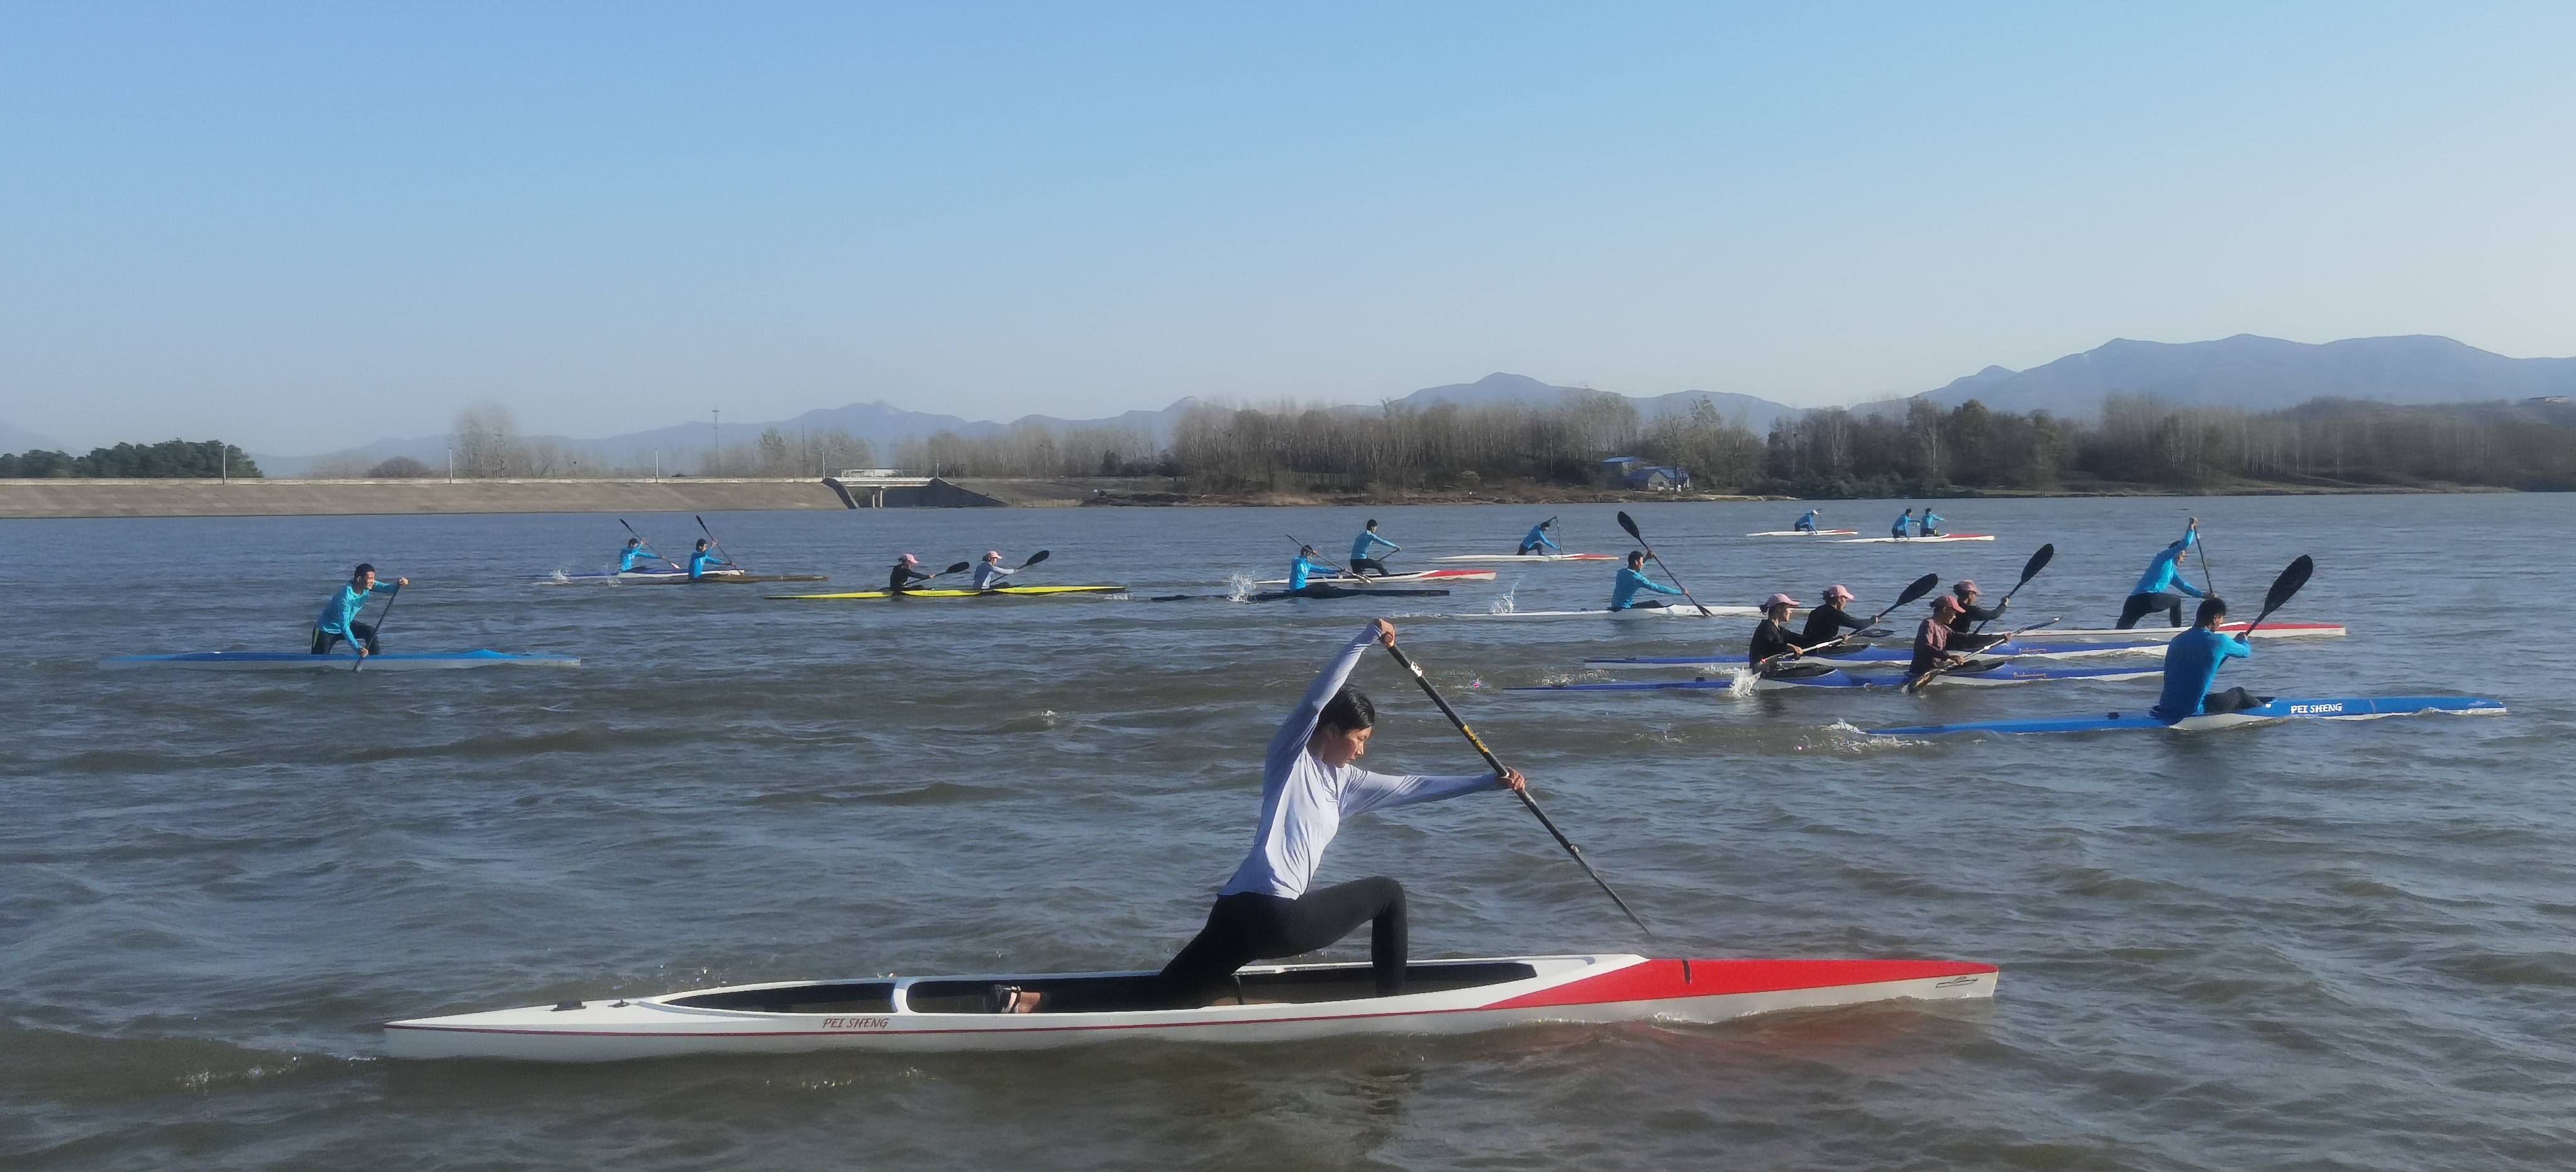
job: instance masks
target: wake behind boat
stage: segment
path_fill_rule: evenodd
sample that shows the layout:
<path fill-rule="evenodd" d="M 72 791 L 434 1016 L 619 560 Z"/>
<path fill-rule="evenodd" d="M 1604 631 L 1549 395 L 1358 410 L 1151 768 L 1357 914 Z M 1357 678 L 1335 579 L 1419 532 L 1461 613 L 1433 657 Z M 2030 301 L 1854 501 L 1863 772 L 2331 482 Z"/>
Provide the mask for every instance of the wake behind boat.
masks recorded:
<path fill-rule="evenodd" d="M 1655 960 L 1622 953 L 1420 961 L 1406 966 L 1404 993 L 1378 997 L 1368 964 L 1259 964 L 1240 968 L 1226 1002 L 1188 1010 L 1147 1008 L 1153 974 L 1143 972 L 893 978 L 744 985 L 633 999 L 582 1001 L 388 1022 L 383 1029 L 390 1057 L 597 1061 L 698 1054 L 771 1054 L 834 1050 L 910 1052 L 1049 1048 L 1124 1038 L 1218 1042 L 1274 1042 L 1360 1034 L 1457 1034 L 1526 1023 L 1719 1022 L 1758 1013 L 1889 1001 L 1991 998 L 1999 973 L 1992 965 L 1934 960 Z M 1045 1005 L 1084 1005 L 1081 1011 L 998 1012 L 995 987 L 1042 993 Z"/>
<path fill-rule="evenodd" d="M 2298 719 L 2357 720 L 2430 713 L 2451 713 L 2467 715 L 2500 715 L 2508 711 L 2503 703 L 2492 699 L 2461 697 L 2386 697 L 2374 698 L 2299 699 L 2275 698 L 2253 708 L 2230 712 L 2201 714 L 2169 722 L 2141 712 L 2031 719 L 1967 722 L 1863 730 L 1870 736 L 1938 736 L 1980 732 L 2000 734 L 2063 733 L 2149 729 L 2196 731 Z"/>
<path fill-rule="evenodd" d="M 217 652 L 124 656 L 99 660 L 98 667 L 110 669 L 148 668 L 211 671 L 351 671 L 359 657 L 351 653 L 312 654 L 299 652 Z M 578 667 L 581 661 L 575 657 L 474 650 L 450 652 L 382 652 L 365 656 L 364 667 L 368 672 L 506 667 Z"/>

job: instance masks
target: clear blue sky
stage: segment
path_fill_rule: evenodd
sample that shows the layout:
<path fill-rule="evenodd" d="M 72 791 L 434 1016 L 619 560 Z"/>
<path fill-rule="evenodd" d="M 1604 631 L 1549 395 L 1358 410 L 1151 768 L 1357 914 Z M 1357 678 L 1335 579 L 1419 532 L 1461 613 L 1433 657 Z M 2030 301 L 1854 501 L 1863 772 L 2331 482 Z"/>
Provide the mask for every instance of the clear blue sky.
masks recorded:
<path fill-rule="evenodd" d="M 1813 404 L 1919 392 L 1992 363 L 2024 368 L 2119 336 L 2184 342 L 2248 331 L 2303 340 L 2435 332 L 2515 356 L 2576 354 L 2575 5 L 2522 5 L 1223 5 L 114 4 L 25 2 L 0 21 L 0 419 L 74 444 L 220 434 L 259 451 L 307 452 L 444 429 L 455 406 L 481 396 L 512 403 L 528 430 L 595 436 L 724 412 L 745 422 L 866 398 L 977 417 L 1104 414 L 1194 395 L 1360 402 L 1500 370 L 1646 395 L 1700 386 Z"/>

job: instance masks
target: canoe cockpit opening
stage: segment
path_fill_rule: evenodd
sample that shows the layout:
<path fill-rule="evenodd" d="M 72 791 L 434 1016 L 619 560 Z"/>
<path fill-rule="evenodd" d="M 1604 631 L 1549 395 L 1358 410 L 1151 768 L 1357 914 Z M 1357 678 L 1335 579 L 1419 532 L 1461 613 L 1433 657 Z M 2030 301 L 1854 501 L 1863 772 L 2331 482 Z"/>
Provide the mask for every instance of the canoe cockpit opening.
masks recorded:
<path fill-rule="evenodd" d="M 1306 967 L 1284 971 L 1240 973 L 1228 993 L 1212 1003 L 1218 1006 L 1242 1004 L 1318 1003 L 1369 999 L 1377 996 L 1371 970 L 1365 963 Z M 1041 1013 L 1128 1012 L 1174 1008 L 1152 1003 L 1150 979 L 1143 976 L 1013 978 L 1008 985 L 1043 994 Z M 1537 974 L 1533 965 L 1517 961 L 1416 963 L 1408 966 L 1405 993 L 1444 992 L 1530 979 Z M 994 1013 L 993 980 L 918 981 L 907 989 L 906 1004 L 915 1013 Z"/>
<path fill-rule="evenodd" d="M 773 988 L 718 991 L 665 999 L 664 1004 L 690 1008 L 752 1012 L 807 1014 L 889 1014 L 893 1012 L 893 981 L 853 981 L 820 983 Z"/>

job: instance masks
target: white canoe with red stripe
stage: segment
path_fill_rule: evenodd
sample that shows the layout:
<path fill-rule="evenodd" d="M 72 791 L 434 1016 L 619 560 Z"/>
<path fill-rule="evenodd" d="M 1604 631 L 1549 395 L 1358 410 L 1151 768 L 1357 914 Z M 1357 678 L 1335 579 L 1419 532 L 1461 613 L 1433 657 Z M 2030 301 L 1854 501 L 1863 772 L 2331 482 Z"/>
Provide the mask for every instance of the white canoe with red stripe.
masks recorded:
<path fill-rule="evenodd" d="M 1422 961 L 1409 966 L 1407 991 L 1394 997 L 1375 997 L 1367 964 L 1248 965 L 1237 974 L 1238 1000 L 1192 1009 L 1118 1008 L 1138 1003 L 1152 973 L 1115 973 L 891 978 L 745 985 L 643 998 L 582 1002 L 387 1022 L 386 1049 L 392 1057 L 592 1061 L 703 1054 L 769 1054 L 840 1050 L 907 1052 L 1058 1047 L 1123 1038 L 1237 1042 L 1275 1042 L 1355 1034 L 1463 1033 L 1523 1023 L 1651 1021 L 1709 1023 L 1760 1013 L 1885 1001 L 1991 998 L 1999 971 L 1992 965 L 1934 960 L 1656 960 L 1621 953 Z M 988 1008 L 996 984 L 1043 992 L 1048 1008 L 1035 1013 L 1000 1013 Z"/>
<path fill-rule="evenodd" d="M 1360 587 L 1414 583 L 1449 583 L 1494 581 L 1498 575 L 1498 571 L 1487 569 L 1445 568 L 1441 569 L 1402 572 L 1379 575 L 1309 574 L 1308 584 L 1316 584 Z M 1286 586 L 1288 579 L 1255 581 L 1256 586 Z"/>
<path fill-rule="evenodd" d="M 2056 640 L 2134 640 L 2144 638 L 2170 639 L 2188 628 L 2140 627 L 2128 629 L 2106 628 L 2038 628 L 2017 632 L 2012 637 L 2025 641 Z M 2348 634 L 2346 625 L 2339 623 L 2272 620 L 2253 630 L 2252 638 L 2340 638 Z M 2222 623 L 2217 629 L 2221 634 L 2243 634 L 2248 630 L 2249 622 Z"/>

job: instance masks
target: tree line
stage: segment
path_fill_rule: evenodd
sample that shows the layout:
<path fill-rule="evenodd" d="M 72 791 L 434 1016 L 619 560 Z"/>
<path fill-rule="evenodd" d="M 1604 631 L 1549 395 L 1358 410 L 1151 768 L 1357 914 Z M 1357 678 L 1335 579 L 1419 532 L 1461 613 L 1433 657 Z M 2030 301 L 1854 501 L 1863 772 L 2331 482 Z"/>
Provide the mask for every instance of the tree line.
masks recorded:
<path fill-rule="evenodd" d="M 2576 488 L 2576 406 L 2542 403 L 2400 406 L 2329 398 L 2270 412 L 2173 405 L 2143 396 L 2112 396 L 2095 422 L 2039 412 L 1996 412 L 1974 399 L 1951 409 L 1921 398 L 1884 410 L 1818 409 L 1783 419 L 1763 436 L 1701 399 L 1691 410 L 1643 419 L 1630 399 L 1598 394 L 1556 404 L 1361 408 L 1200 406 L 1179 417 L 1169 444 L 1158 449 L 1143 432 L 1021 424 L 998 436 L 938 435 L 896 447 L 895 465 L 915 474 L 976 477 L 1165 476 L 1198 492 L 1468 490 L 1514 482 L 1565 488 L 1607 484 L 1606 459 L 1631 455 L 1689 470 L 1696 491 L 1812 497 L 1906 497 L 1981 491 L 2038 493 L 2122 489 L 2207 491 L 2250 486 Z"/>
<path fill-rule="evenodd" d="M 239 448 L 219 441 L 191 441 L 176 439 L 150 444 L 120 443 L 111 448 L 96 448 L 86 455 L 76 457 L 65 452 L 37 449 L 15 454 L 0 454 L 0 478 L 214 478 L 221 477 L 262 478 L 262 471 Z"/>

